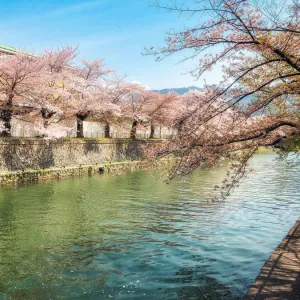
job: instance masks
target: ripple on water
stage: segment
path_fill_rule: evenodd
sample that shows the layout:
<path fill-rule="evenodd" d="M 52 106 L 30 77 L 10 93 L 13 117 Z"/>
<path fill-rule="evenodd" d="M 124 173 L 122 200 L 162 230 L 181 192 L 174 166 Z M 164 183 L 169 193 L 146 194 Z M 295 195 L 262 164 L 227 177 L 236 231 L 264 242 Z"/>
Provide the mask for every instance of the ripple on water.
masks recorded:
<path fill-rule="evenodd" d="M 227 169 L 226 165 L 209 171 L 198 170 L 192 177 L 166 185 L 144 172 L 134 172 L 118 177 L 107 175 L 96 177 L 66 179 L 59 182 L 52 182 L 15 188 L 5 188 L 0 191 L 0 298 L 7 299 L 197 299 L 242 299 L 247 290 L 270 253 L 282 239 L 299 216 L 299 168 L 289 168 L 284 163 L 274 160 L 274 155 L 258 155 L 251 162 L 253 172 L 231 197 L 222 203 L 207 201 L 213 187 L 221 181 Z"/>

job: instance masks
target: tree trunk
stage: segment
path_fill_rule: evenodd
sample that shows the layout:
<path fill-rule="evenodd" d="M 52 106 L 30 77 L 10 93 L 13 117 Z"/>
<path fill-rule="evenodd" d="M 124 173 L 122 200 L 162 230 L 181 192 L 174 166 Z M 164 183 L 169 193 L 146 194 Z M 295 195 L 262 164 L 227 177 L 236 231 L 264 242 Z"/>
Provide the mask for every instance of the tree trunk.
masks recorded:
<path fill-rule="evenodd" d="M 77 121 L 77 136 L 75 137 L 79 138 L 83 138 L 84 137 L 83 130 L 83 120 L 79 119 Z"/>
<path fill-rule="evenodd" d="M 76 115 L 77 119 L 77 133 L 76 137 L 79 138 L 84 138 L 83 125 L 83 121 L 88 118 L 88 113 L 81 113 L 83 114 L 78 114 Z"/>
<path fill-rule="evenodd" d="M 53 118 L 56 114 L 56 112 L 52 111 L 47 110 L 49 109 L 43 108 L 41 110 L 41 116 L 43 120 L 43 125 L 45 129 L 53 122 Z"/>
<path fill-rule="evenodd" d="M 4 131 L 0 133 L 1 136 L 11 136 L 11 122 L 13 114 L 13 101 L 14 95 L 15 94 L 11 93 L 8 98 L 7 104 L 7 108 L 3 109 L 0 111 L 1 113 L 0 117 L 2 120 L 4 124 L 5 129 Z"/>
<path fill-rule="evenodd" d="M 177 124 L 176 128 L 177 130 L 177 137 L 181 137 L 183 134 L 182 130 L 183 132 L 183 127 L 184 123 L 185 122 L 181 121 Z"/>
<path fill-rule="evenodd" d="M 155 130 L 155 126 L 153 125 L 151 125 L 151 127 L 150 138 L 153 139 L 154 137 Z"/>
<path fill-rule="evenodd" d="M 3 121 L 5 129 L 4 131 L 0 132 L 0 136 L 11 136 L 11 122 L 13 113 L 12 109 L 9 108 L 7 109 L 0 110 L 0 119 Z"/>
<path fill-rule="evenodd" d="M 110 138 L 111 137 L 110 134 L 110 127 L 109 123 L 106 123 L 105 126 L 105 138 Z"/>
<path fill-rule="evenodd" d="M 135 120 L 134 122 L 133 120 L 132 127 L 130 133 L 130 138 L 132 139 L 136 139 L 136 134 L 138 122 Z"/>

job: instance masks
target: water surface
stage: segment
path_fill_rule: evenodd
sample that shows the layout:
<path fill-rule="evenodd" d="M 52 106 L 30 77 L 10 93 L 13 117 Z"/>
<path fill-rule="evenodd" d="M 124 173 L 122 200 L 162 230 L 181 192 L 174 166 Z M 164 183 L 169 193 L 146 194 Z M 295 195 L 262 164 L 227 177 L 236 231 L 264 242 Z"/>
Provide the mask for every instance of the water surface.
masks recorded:
<path fill-rule="evenodd" d="M 173 181 L 169 186 L 144 171 L 128 173 L 121 176 L 104 175 L 92 177 L 72 178 L 59 181 L 0 189 L 0 299 L 229 299 L 242 299 L 265 261 L 299 217 L 300 199 L 299 167 L 290 168 L 282 162 L 274 161 L 274 154 L 256 155 L 251 164 L 254 170 L 250 177 L 223 203 L 213 203 L 208 200 L 212 188 L 221 181 L 226 171 L 226 165 L 210 171 L 197 170 L 190 179 Z"/>

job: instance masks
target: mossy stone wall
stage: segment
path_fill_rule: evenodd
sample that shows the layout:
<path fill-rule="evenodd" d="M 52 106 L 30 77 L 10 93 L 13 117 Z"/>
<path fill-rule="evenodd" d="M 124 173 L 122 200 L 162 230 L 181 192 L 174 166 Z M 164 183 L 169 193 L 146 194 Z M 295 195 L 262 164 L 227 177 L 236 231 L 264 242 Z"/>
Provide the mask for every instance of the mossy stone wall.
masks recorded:
<path fill-rule="evenodd" d="M 94 139 L 66 139 L 51 141 L 40 139 L 19 139 L 8 138 L 4 139 L 0 139 L 0 173 L 21 171 L 22 172 L 36 170 L 43 170 L 51 168 L 58 168 L 79 167 L 85 165 L 96 165 L 114 162 L 141 160 L 143 157 L 143 149 L 150 141 L 141 140 L 113 139 L 104 139 L 100 140 Z"/>

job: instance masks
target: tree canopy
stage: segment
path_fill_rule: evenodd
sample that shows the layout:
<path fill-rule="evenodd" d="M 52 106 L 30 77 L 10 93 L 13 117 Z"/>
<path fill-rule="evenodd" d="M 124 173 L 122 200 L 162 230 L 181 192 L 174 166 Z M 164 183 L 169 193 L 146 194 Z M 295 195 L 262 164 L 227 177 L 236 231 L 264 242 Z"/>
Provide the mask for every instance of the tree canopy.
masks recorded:
<path fill-rule="evenodd" d="M 291 1 L 245 0 L 199 0 L 197 1 L 186 1 L 182 4 L 168 1 L 156 2 L 155 5 L 170 12 L 176 12 L 195 21 L 195 26 L 177 31 L 170 31 L 162 48 L 147 48 L 145 54 L 155 55 L 159 61 L 175 53 L 182 52 L 183 60 L 193 59 L 194 65 L 190 73 L 197 78 L 222 63 L 223 75 L 222 81 L 212 86 L 206 86 L 203 97 L 193 95 L 193 106 L 177 120 L 186 134 L 179 136 L 179 141 L 172 141 L 153 152 L 156 157 L 175 154 L 181 158 L 180 163 L 173 168 L 171 177 L 177 174 L 187 174 L 199 166 L 213 166 L 222 158 L 234 157 L 240 163 L 233 165 L 234 175 L 226 186 L 231 187 L 244 172 L 248 160 L 260 146 L 273 146 L 285 139 L 299 136 L 300 124 L 299 101 L 300 81 L 300 5 L 298 0 Z"/>

